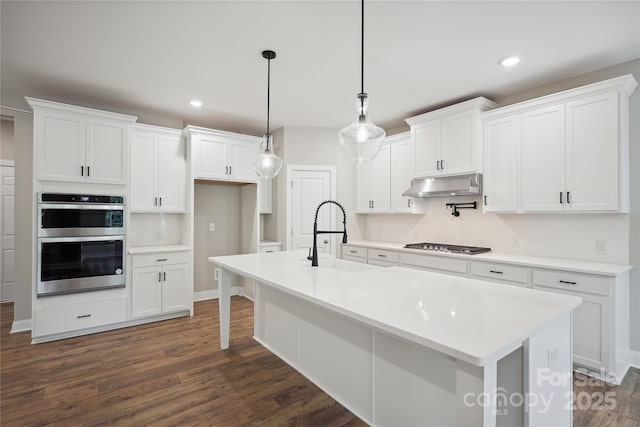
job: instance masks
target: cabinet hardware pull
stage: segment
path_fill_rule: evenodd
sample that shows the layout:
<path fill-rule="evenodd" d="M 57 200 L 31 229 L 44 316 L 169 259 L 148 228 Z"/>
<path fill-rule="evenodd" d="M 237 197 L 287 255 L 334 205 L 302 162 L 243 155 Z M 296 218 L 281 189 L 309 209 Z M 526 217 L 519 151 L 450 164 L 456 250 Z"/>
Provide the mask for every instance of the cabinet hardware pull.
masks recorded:
<path fill-rule="evenodd" d="M 563 204 L 563 192 L 560 192 L 560 204 Z"/>
<path fill-rule="evenodd" d="M 226 175 L 230 174 L 228 172 L 228 166 L 225 166 L 225 175 Z"/>
<path fill-rule="evenodd" d="M 372 208 L 375 208 L 375 201 L 372 201 Z"/>
<path fill-rule="evenodd" d="M 162 280 L 162 273 L 160 272 L 157 274 L 159 275 L 158 280 L 160 283 Z"/>
<path fill-rule="evenodd" d="M 158 204 L 157 197 L 154 197 L 154 206 L 158 206 L 156 205 Z"/>
<path fill-rule="evenodd" d="M 157 262 L 160 262 L 167 261 L 167 258 L 162 258 L 164 259 L 157 259 Z"/>
<path fill-rule="evenodd" d="M 78 319 L 83 318 L 87 318 L 91 316 L 91 314 L 86 314 L 82 315 L 78 315 L 77 317 Z"/>
<path fill-rule="evenodd" d="M 379 257 L 386 258 L 386 255 L 382 254 L 378 254 Z"/>
<path fill-rule="evenodd" d="M 232 166 L 229 166 L 229 175 L 233 174 L 232 173 Z"/>
<path fill-rule="evenodd" d="M 441 171 L 442 170 L 444 170 L 445 169 L 444 164 L 444 160 L 440 160 Z"/>
<path fill-rule="evenodd" d="M 499 274 L 503 274 L 503 272 L 501 271 L 490 270 L 490 273 Z"/>
<path fill-rule="evenodd" d="M 559 281 L 560 283 L 572 285 L 577 285 L 577 282 L 568 281 L 560 280 Z"/>
<path fill-rule="evenodd" d="M 353 253 L 357 253 L 357 251 L 355 250 L 351 250 L 348 252 Z"/>
<path fill-rule="evenodd" d="M 163 275 L 163 281 L 166 281 L 166 272 L 164 272 Z"/>
<path fill-rule="evenodd" d="M 566 197 L 567 203 L 571 203 L 570 194 L 570 193 L 568 190 L 567 193 Z"/>
<path fill-rule="evenodd" d="M 84 176 L 84 166 L 81 166 L 81 176 Z"/>
<path fill-rule="evenodd" d="M 90 175 L 90 166 L 87 166 L 87 177 L 91 176 Z"/>
<path fill-rule="evenodd" d="M 160 196 L 159 201 L 159 206 L 162 206 L 162 199 Z"/>
<path fill-rule="evenodd" d="M 486 207 L 487 203 L 487 195 L 484 195 L 484 204 Z"/>
<path fill-rule="evenodd" d="M 275 251 L 271 250 L 266 250 L 265 253 L 272 253 Z"/>
<path fill-rule="evenodd" d="M 408 199 L 408 207 L 411 208 L 412 206 L 413 199 L 409 198 L 411 199 Z"/>
<path fill-rule="evenodd" d="M 436 163 L 436 166 L 437 170 L 440 170 L 440 163 L 439 159 Z"/>

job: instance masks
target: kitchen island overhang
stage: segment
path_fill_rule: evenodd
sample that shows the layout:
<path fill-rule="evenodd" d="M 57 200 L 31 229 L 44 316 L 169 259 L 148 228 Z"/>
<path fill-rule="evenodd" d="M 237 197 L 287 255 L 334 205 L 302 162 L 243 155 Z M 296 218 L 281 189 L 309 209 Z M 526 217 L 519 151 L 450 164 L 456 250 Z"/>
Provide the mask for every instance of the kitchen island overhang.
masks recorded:
<path fill-rule="evenodd" d="M 321 256 L 319 267 L 311 267 L 304 251 L 210 257 L 209 261 L 220 266 L 219 293 L 221 346 L 228 349 L 231 272 L 256 281 L 254 337 L 259 342 L 288 363 L 365 421 L 377 425 L 494 425 L 498 422 L 569 425 L 571 421 L 571 310 L 580 304 L 579 298 L 465 278 L 397 267 L 383 268 Z"/>

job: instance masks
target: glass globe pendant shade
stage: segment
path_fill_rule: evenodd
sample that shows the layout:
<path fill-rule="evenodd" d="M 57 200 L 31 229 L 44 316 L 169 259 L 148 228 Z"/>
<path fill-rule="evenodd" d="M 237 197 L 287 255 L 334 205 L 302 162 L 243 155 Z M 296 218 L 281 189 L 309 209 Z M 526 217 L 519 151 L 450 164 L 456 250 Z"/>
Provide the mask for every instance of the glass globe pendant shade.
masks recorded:
<path fill-rule="evenodd" d="M 384 130 L 372 123 L 367 114 L 368 108 L 368 95 L 361 92 L 358 96 L 358 101 L 357 108 L 358 114 L 355 120 L 346 127 L 339 131 L 339 139 L 342 146 L 347 155 L 353 163 L 360 164 L 370 161 L 376 156 L 380 149 L 386 134 Z"/>
<path fill-rule="evenodd" d="M 272 134 L 264 134 L 261 151 L 254 159 L 253 164 L 253 169 L 259 177 L 266 179 L 272 179 L 277 175 L 282 167 L 283 162 L 273 151 L 272 138 Z"/>

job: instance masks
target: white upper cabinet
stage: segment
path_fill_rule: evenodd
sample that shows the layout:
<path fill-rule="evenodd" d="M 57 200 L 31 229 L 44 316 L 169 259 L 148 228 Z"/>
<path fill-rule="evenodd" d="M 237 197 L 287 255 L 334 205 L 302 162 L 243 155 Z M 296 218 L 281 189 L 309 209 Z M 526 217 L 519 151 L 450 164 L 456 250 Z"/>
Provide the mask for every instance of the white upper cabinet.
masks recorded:
<path fill-rule="evenodd" d="M 240 182 L 258 182 L 258 177 L 253 170 L 253 161 L 259 150 L 261 138 L 210 129 L 188 126 L 185 130 L 190 140 L 194 157 L 194 174 L 193 178 L 198 179 Z"/>
<path fill-rule="evenodd" d="M 414 160 L 414 177 L 424 177 L 481 172 L 482 164 L 480 112 L 493 108 L 497 105 L 485 98 L 480 97 L 474 99 L 423 114 L 406 120 L 410 126 L 414 142 L 415 155 Z"/>
<path fill-rule="evenodd" d="M 180 130 L 170 129 L 146 125 L 134 125 L 132 129 L 131 156 L 131 197 L 130 202 L 131 212 L 167 212 L 180 213 L 185 212 L 186 176 L 186 160 L 185 145 L 182 139 Z"/>
<path fill-rule="evenodd" d="M 135 117 L 31 98 L 26 98 L 34 113 L 34 153 L 36 168 L 36 179 L 40 180 L 125 185 L 126 181 L 129 127 L 136 119 Z"/>
<path fill-rule="evenodd" d="M 551 212 L 629 212 L 629 189 L 628 98 L 638 85 L 631 75 L 627 75 L 494 110 L 483 114 L 484 123 L 485 167 L 484 194 L 487 198 L 486 211 Z M 507 158 L 513 159 L 513 155 L 507 145 L 496 141 L 500 139 L 497 132 L 491 133 L 491 127 L 509 120 L 515 129 L 515 143 L 517 154 L 518 201 L 514 210 L 512 202 L 506 209 L 493 209 L 494 197 L 505 192 Z M 501 150 L 505 160 L 500 162 Z"/>
<path fill-rule="evenodd" d="M 390 149 L 389 144 L 384 144 L 379 152 L 372 161 L 356 165 L 356 213 L 390 213 Z"/>
<path fill-rule="evenodd" d="M 390 167 L 391 181 L 391 211 L 394 213 L 409 213 L 413 212 L 413 198 L 403 196 L 401 194 L 409 188 L 414 174 L 414 145 L 410 133 L 404 133 L 388 137 L 385 141 L 389 143 L 390 148 L 391 168 Z"/>
<path fill-rule="evenodd" d="M 565 118 L 564 105 L 538 109 L 520 114 L 520 143 L 521 165 L 522 207 L 523 211 L 554 211 L 563 209 L 565 200 L 565 176 L 564 172 L 565 158 Z"/>
<path fill-rule="evenodd" d="M 483 186 L 485 190 L 483 198 L 485 212 L 517 212 L 517 200 L 517 117 L 510 116 L 484 122 L 484 165 Z"/>

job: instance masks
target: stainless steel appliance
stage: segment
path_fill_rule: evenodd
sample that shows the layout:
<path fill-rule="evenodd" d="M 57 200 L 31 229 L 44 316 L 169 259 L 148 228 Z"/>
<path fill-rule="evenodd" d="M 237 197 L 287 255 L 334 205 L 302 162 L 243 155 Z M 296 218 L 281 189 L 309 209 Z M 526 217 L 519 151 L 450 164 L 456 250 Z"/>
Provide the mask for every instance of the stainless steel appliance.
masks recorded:
<path fill-rule="evenodd" d="M 421 250 L 432 251 L 453 253 L 466 254 L 471 255 L 488 252 L 492 249 L 484 247 L 465 246 L 436 243 L 423 242 L 421 243 L 416 243 L 406 244 L 403 248 L 414 249 L 419 249 Z"/>
<path fill-rule="evenodd" d="M 420 178 L 413 179 L 411 182 L 411 187 L 404 192 L 401 196 L 410 197 L 421 197 L 425 198 L 429 197 L 450 196 L 479 196 L 482 192 L 482 174 L 467 174 L 463 175 L 442 177 Z"/>
<path fill-rule="evenodd" d="M 120 196 L 110 196 L 40 193 L 38 204 L 38 270 L 37 297 L 125 287 L 125 249 L 124 198 Z"/>

